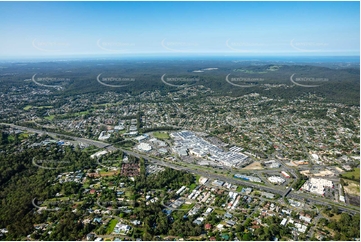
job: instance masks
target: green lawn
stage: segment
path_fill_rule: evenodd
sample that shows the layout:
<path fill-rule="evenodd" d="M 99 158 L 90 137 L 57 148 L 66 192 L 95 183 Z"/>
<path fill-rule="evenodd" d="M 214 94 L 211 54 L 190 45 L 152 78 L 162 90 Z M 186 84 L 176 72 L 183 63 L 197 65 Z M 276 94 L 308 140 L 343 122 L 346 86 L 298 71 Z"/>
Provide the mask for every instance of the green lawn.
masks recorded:
<path fill-rule="evenodd" d="M 28 133 L 22 133 L 20 134 L 19 135 L 19 139 L 21 140 L 26 139 L 30 136 L 29 135 Z"/>
<path fill-rule="evenodd" d="M 179 208 L 182 209 L 190 209 L 194 206 L 193 202 L 192 204 L 184 204 L 186 203 L 182 204 L 183 205 Z"/>
<path fill-rule="evenodd" d="M 125 195 L 128 199 L 129 198 L 132 196 L 132 192 L 130 191 L 125 191 Z"/>
<path fill-rule="evenodd" d="M 195 177 L 196 183 L 199 183 L 199 179 L 202 177 L 200 175 L 196 174 Z"/>
<path fill-rule="evenodd" d="M 113 231 L 115 227 L 118 222 L 118 220 L 114 219 L 112 219 L 109 223 L 107 227 L 107 228 L 106 234 L 111 234 Z"/>
<path fill-rule="evenodd" d="M 222 215 L 226 213 L 224 212 L 226 211 L 222 210 L 216 208 L 215 210 L 214 208 L 214 212 L 218 214 L 218 215 Z"/>
<path fill-rule="evenodd" d="M 242 186 L 238 186 L 236 190 L 237 192 L 241 192 L 243 188 Z"/>
<path fill-rule="evenodd" d="M 27 111 L 33 107 L 32 105 L 28 105 L 24 107 L 23 110 Z"/>
<path fill-rule="evenodd" d="M 24 107 L 23 110 L 27 111 L 32 108 L 41 109 L 50 109 L 54 107 L 52 106 L 45 106 L 33 107 L 32 105 L 28 105 Z"/>
<path fill-rule="evenodd" d="M 15 136 L 13 135 L 9 135 L 8 138 L 8 142 L 12 142 L 15 141 Z"/>
<path fill-rule="evenodd" d="M 85 111 L 79 112 L 72 114 L 75 116 L 80 116 L 84 115 L 89 114 L 89 110 Z"/>
<path fill-rule="evenodd" d="M 352 171 L 346 172 L 342 174 L 342 177 L 349 179 L 356 180 L 358 180 L 359 182 L 360 178 L 360 168 L 356 168 Z"/>
<path fill-rule="evenodd" d="M 166 132 L 153 132 L 153 136 L 156 138 L 165 140 L 163 139 L 169 139 L 170 137 L 168 133 Z"/>
<path fill-rule="evenodd" d="M 44 118 L 45 119 L 51 121 L 55 118 L 55 115 L 51 115 Z"/>
<path fill-rule="evenodd" d="M 190 192 L 196 188 L 197 184 L 193 183 L 192 183 L 189 188 L 189 192 Z"/>

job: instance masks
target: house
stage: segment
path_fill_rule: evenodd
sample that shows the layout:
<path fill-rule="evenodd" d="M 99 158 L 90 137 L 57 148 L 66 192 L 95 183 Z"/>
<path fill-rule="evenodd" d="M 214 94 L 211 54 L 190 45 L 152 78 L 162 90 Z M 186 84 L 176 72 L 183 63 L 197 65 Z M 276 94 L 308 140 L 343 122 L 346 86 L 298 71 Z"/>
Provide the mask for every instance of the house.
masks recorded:
<path fill-rule="evenodd" d="M 221 235 L 222 239 L 227 240 L 229 240 L 229 235 L 227 234 L 223 234 Z"/>
<path fill-rule="evenodd" d="M 99 223 L 102 223 L 102 218 L 97 218 L 99 217 L 95 218 L 94 217 L 93 222 Z"/>
<path fill-rule="evenodd" d="M 212 225 L 208 223 L 206 224 L 205 224 L 204 228 L 205 226 L 205 230 L 210 230 L 212 227 Z"/>
<path fill-rule="evenodd" d="M 287 218 L 283 218 L 283 219 L 280 224 L 280 225 L 285 226 L 287 222 Z"/>
<path fill-rule="evenodd" d="M 226 224 L 232 227 L 236 224 L 236 222 L 232 220 L 225 220 Z"/>
<path fill-rule="evenodd" d="M 204 219 L 203 217 L 200 217 L 193 221 L 194 224 L 201 225 L 203 223 Z"/>
<path fill-rule="evenodd" d="M 141 221 L 137 220 L 134 220 L 130 222 L 136 226 L 141 224 Z"/>
<path fill-rule="evenodd" d="M 118 234 L 123 233 L 121 234 L 126 234 L 131 230 L 131 226 L 125 224 L 119 223 L 117 223 L 113 231 L 114 234 Z"/>
<path fill-rule="evenodd" d="M 224 217 L 230 219 L 234 216 L 233 215 L 227 212 L 227 213 L 224 214 Z"/>
<path fill-rule="evenodd" d="M 299 219 L 304 221 L 308 223 L 311 223 L 312 218 L 308 217 L 309 216 L 304 216 L 300 215 L 299 218 Z"/>
<path fill-rule="evenodd" d="M 86 235 L 86 240 L 89 241 L 93 241 L 95 236 L 95 235 L 96 234 L 90 233 Z"/>

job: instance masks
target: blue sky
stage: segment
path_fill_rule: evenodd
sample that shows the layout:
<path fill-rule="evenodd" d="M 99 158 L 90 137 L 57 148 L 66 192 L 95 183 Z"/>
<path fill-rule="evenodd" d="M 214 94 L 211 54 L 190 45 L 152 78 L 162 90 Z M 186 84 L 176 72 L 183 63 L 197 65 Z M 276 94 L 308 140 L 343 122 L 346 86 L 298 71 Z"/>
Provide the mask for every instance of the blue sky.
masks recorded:
<path fill-rule="evenodd" d="M 79 56 L 86 55 L 96 56 L 109 55 L 115 56 L 138 55 L 222 55 L 255 56 L 338 56 L 360 55 L 360 2 L 354 2 L 100 2 L 0 2 L 0 34 L 0 56 L 7 57 Z"/>

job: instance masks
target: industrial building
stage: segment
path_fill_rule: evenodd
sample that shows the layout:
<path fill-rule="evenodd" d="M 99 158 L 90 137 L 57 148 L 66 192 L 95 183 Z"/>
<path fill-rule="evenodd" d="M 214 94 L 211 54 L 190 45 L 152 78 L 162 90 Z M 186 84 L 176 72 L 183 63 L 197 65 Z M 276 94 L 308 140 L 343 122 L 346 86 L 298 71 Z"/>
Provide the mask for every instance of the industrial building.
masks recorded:
<path fill-rule="evenodd" d="M 272 183 L 277 184 L 281 184 L 285 182 L 285 179 L 282 178 L 278 176 L 270 176 L 272 177 L 268 177 L 268 180 Z"/>
<path fill-rule="evenodd" d="M 184 156 L 188 154 L 198 157 L 203 157 L 216 162 L 224 166 L 233 167 L 241 167 L 246 165 L 248 161 L 248 156 L 240 152 L 241 148 L 237 147 L 232 147 L 227 153 L 218 147 L 201 138 L 197 136 L 192 132 L 188 131 L 182 131 L 178 132 L 169 134 L 174 140 L 174 146 L 172 150 L 180 156 Z"/>
<path fill-rule="evenodd" d="M 320 178 L 310 178 L 309 180 L 305 182 L 305 183 L 300 189 L 300 190 L 305 191 L 312 193 L 318 194 L 323 196 L 325 191 L 325 187 L 329 187 L 333 188 L 333 183 L 332 181 Z"/>
<path fill-rule="evenodd" d="M 251 176 L 243 175 L 239 174 L 235 174 L 234 177 L 237 178 L 249 181 L 254 182 L 262 183 L 262 180 L 260 178 Z"/>
<path fill-rule="evenodd" d="M 149 144 L 145 143 L 140 143 L 137 147 L 138 150 L 147 152 L 151 150 L 152 148 Z"/>
<path fill-rule="evenodd" d="M 281 174 L 286 178 L 290 178 L 290 175 L 284 171 L 281 171 Z"/>

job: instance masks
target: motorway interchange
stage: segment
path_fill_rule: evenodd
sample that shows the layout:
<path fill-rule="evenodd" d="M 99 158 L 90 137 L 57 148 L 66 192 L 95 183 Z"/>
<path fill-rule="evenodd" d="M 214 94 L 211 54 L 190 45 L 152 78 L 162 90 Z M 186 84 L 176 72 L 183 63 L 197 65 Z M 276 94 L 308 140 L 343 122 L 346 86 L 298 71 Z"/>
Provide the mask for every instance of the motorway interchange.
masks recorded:
<path fill-rule="evenodd" d="M 82 138 L 50 132 L 6 123 L 0 123 L 3 125 L 7 125 L 22 130 L 26 130 L 30 132 L 44 134 L 51 136 L 61 135 L 69 138 L 73 140 L 109 150 L 110 151 L 120 150 L 127 154 L 140 158 L 141 157 L 151 163 L 179 170 L 182 170 L 212 179 L 221 180 L 230 183 L 254 188 L 261 191 L 265 191 L 280 195 L 284 198 L 292 198 L 309 203 L 310 205 L 317 204 L 325 206 L 336 206 L 340 211 L 344 211 L 352 214 L 359 213 L 359 207 L 348 204 L 337 203 L 318 196 L 302 192 L 292 190 L 291 185 L 287 190 L 283 187 L 266 185 L 247 181 L 234 178 L 232 174 L 232 176 L 217 173 L 212 169 L 207 168 L 207 172 L 200 168 L 194 166 L 192 167 L 182 165 L 163 161 L 140 153 L 115 147 L 108 143 Z M 291 174 L 297 179 L 298 177 L 294 169 L 286 166 L 282 160 L 281 162 L 286 171 Z"/>

